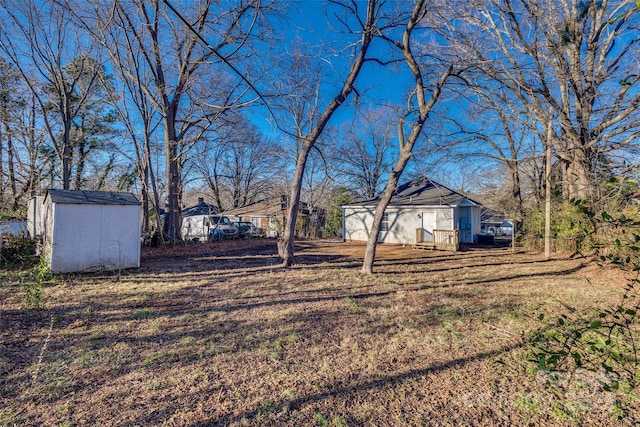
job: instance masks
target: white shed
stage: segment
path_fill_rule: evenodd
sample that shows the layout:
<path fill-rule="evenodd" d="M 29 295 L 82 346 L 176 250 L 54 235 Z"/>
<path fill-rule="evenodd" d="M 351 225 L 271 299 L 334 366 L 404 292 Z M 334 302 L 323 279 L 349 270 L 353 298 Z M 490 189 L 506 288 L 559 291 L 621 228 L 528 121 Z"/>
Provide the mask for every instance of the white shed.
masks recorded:
<path fill-rule="evenodd" d="M 36 206 L 34 210 L 35 223 L 39 222 L 36 218 L 41 217 L 42 231 L 35 234 L 42 235 L 46 254 L 52 272 L 70 272 L 101 269 L 109 270 L 140 267 L 141 227 L 141 204 L 132 193 L 49 189 L 40 208 L 40 213 Z"/>
<path fill-rule="evenodd" d="M 417 230 L 423 243 L 433 241 L 433 230 L 458 230 L 459 243 L 474 243 L 475 237 L 480 231 L 480 212 L 481 204 L 426 177 L 420 177 L 398 187 L 385 212 L 380 233 L 378 237 L 378 243 L 416 244 Z M 343 206 L 343 240 L 367 241 L 379 198 L 369 200 L 359 200 Z"/>

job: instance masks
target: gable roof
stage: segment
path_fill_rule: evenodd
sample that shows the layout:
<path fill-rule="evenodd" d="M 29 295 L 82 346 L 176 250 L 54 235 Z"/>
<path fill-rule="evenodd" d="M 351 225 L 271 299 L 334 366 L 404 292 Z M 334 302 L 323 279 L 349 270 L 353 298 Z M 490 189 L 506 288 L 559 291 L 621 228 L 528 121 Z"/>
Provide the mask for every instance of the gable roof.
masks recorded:
<path fill-rule="evenodd" d="M 214 205 L 207 203 L 201 198 L 198 200 L 198 204 L 182 209 L 182 216 L 185 217 L 204 215 L 218 215 L 218 210 Z"/>
<path fill-rule="evenodd" d="M 501 212 L 484 207 L 481 210 L 481 223 L 501 224 L 507 219 L 505 214 Z"/>
<path fill-rule="evenodd" d="M 245 216 L 268 217 L 281 215 L 285 212 L 279 199 L 274 199 L 272 200 L 262 200 L 240 207 L 226 211 L 224 215 L 233 216 L 238 216 L 236 217 Z"/>
<path fill-rule="evenodd" d="M 107 205 L 140 205 L 141 203 L 132 193 L 103 191 L 74 190 L 52 189 L 48 189 L 46 197 L 49 197 L 53 203 L 62 204 L 84 204 Z"/>
<path fill-rule="evenodd" d="M 390 207 L 395 206 L 459 206 L 463 205 L 470 206 L 481 206 L 481 203 L 477 202 L 426 177 L 422 176 L 399 186 L 396 190 L 389 204 Z M 343 206 L 367 206 L 376 205 L 380 199 L 380 195 L 372 199 L 365 199 L 357 200 Z"/>

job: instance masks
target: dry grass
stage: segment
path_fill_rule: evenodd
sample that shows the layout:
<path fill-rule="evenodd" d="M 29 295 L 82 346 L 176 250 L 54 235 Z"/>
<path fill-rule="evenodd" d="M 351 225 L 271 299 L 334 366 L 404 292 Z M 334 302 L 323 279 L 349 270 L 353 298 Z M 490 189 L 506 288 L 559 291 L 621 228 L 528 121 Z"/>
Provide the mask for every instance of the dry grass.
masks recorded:
<path fill-rule="evenodd" d="M 202 425 L 597 425 L 630 424 L 640 421 L 638 400 L 621 394 L 600 392 L 589 377 L 575 378 L 564 395 L 545 385 L 545 378 L 529 365 L 522 337 L 538 325 L 537 314 L 559 312 L 562 302 L 580 308 L 612 299 L 622 284 L 578 259 L 541 260 L 540 255 L 499 250 L 475 250 L 461 253 L 421 252 L 395 246 L 380 246 L 376 276 L 360 277 L 359 269 L 364 247 L 358 244 L 299 243 L 296 267 L 286 270 L 278 269 L 275 242 L 258 240 L 143 251 L 142 268 L 133 272 L 65 276 L 44 290 L 45 310 L 28 311 L 21 308 L 23 295 L 17 272 L 0 273 L 0 373 L 0 425 Z"/>

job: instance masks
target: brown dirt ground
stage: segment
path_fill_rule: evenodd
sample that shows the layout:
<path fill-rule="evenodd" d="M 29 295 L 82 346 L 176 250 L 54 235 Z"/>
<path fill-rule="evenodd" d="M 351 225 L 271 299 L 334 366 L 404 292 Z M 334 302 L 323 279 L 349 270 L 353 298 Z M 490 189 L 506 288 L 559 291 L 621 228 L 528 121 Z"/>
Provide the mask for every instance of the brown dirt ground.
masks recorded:
<path fill-rule="evenodd" d="M 474 249 L 456 253 L 420 251 L 396 245 L 379 245 L 375 276 L 360 276 L 363 243 L 297 242 L 296 266 L 279 269 L 275 240 L 246 240 L 143 250 L 139 270 L 63 275 L 44 289 L 45 309 L 35 311 L 22 308 L 24 277 L 17 272 L 0 273 L 0 363 L 0 425 L 208 426 L 213 425 L 395 425 L 632 425 L 640 420 L 638 399 L 622 393 L 603 393 L 591 375 L 580 373 L 561 392 L 546 385 L 546 377 L 527 361 L 526 336 L 539 325 L 538 314 L 555 315 L 569 306 L 578 310 L 615 302 L 626 280 L 617 270 L 603 270 L 584 259 L 561 254 L 546 262 L 539 254 L 498 249 Z"/>

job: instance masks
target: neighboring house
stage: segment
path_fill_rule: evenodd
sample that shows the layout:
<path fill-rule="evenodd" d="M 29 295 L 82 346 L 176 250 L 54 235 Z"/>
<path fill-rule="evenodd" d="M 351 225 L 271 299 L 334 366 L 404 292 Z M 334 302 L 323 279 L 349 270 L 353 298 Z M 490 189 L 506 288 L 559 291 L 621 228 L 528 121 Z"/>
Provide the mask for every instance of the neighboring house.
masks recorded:
<path fill-rule="evenodd" d="M 141 204 L 132 193 L 49 189 L 43 199 L 37 198 L 30 201 L 28 210 L 30 233 L 34 236 L 43 236 L 44 254 L 48 258 L 50 270 L 55 273 L 103 269 L 112 270 L 139 267 L 140 263 L 141 229 Z"/>
<path fill-rule="evenodd" d="M 398 187 L 384 214 L 381 230 L 378 237 L 379 243 L 415 244 L 418 236 L 421 242 L 433 242 L 433 230 L 458 230 L 459 243 L 474 243 L 476 235 L 480 232 L 480 210 L 481 204 L 425 177 L 420 177 Z M 342 206 L 343 212 L 343 240 L 364 241 L 368 239 L 379 197 L 368 200 L 359 200 Z"/>
<path fill-rule="evenodd" d="M 280 198 L 272 200 L 263 200 L 256 202 L 237 208 L 226 211 L 225 214 L 234 221 L 245 221 L 253 223 L 254 226 L 264 230 L 266 237 L 280 237 L 283 231 L 285 222 L 287 206 L 286 195 Z"/>
<path fill-rule="evenodd" d="M 288 203 L 287 204 L 288 197 L 283 195 L 278 198 L 260 201 L 237 208 L 226 211 L 225 215 L 229 216 L 233 221 L 245 221 L 252 222 L 255 226 L 264 230 L 267 237 L 281 237 L 283 233 L 284 229 Z M 326 224 L 326 210 L 319 208 L 309 209 L 308 203 L 300 202 L 296 224 L 296 237 L 316 237 L 321 234 Z"/>
<path fill-rule="evenodd" d="M 486 208 L 482 208 L 481 215 L 481 233 L 496 236 L 512 236 L 513 232 L 513 219 L 507 219 L 505 215 L 497 211 Z"/>

